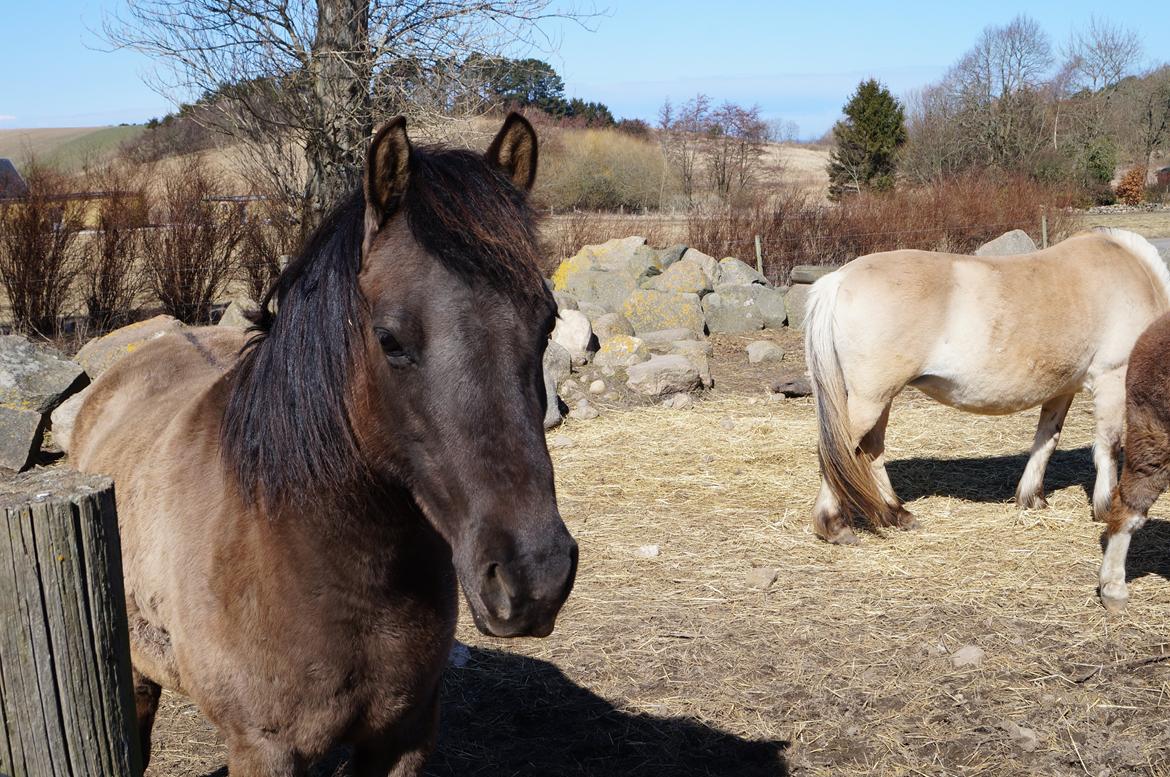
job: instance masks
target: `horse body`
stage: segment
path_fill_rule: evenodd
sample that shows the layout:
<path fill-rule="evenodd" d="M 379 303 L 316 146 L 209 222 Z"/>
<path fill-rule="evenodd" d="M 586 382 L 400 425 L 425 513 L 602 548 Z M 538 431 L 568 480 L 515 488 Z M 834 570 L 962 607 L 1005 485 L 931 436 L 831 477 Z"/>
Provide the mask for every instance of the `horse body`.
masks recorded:
<path fill-rule="evenodd" d="M 836 542 L 855 541 L 843 511 L 859 511 L 879 525 L 914 525 L 894 493 L 884 469 L 884 433 L 891 401 L 908 385 L 951 407 L 980 414 L 1008 414 L 1041 405 L 1042 413 L 1030 461 L 1016 495 L 1022 506 L 1043 506 L 1043 472 L 1074 394 L 1087 385 L 1094 390 L 1098 422 L 1095 456 L 1099 477 L 1093 505 L 1102 516 L 1115 475 L 1114 457 L 1120 440 L 1123 375 L 1130 348 L 1147 324 L 1170 306 L 1170 277 L 1153 247 L 1135 234 L 1114 231 L 1076 236 L 1044 251 L 1017 257 L 974 257 L 901 250 L 862 257 L 820 280 L 813 288 L 806 330 L 806 347 L 818 403 L 822 468 L 826 475 L 814 512 L 814 525 L 821 536 Z"/>
<path fill-rule="evenodd" d="M 297 777 L 336 744 L 353 744 L 355 776 L 417 775 L 435 739 L 439 680 L 453 641 L 460 581 L 480 630 L 498 636 L 547 635 L 573 581 L 577 551 L 557 512 L 543 428 L 541 354 L 556 309 L 534 266 L 535 234 L 522 197 L 535 166 L 535 137 L 526 121 L 513 116 L 484 160 L 467 152 L 413 151 L 400 121 L 382 130 L 371 145 L 367 187 L 326 219 L 301 256 L 277 282 L 278 313 L 265 313 L 255 333 L 217 328 L 183 330 L 152 341 L 114 365 L 89 388 L 68 444 L 78 469 L 113 475 L 117 493 L 140 732 L 145 756 L 162 686 L 188 694 L 225 737 L 232 777 Z M 489 232 L 522 241 L 492 244 Z"/>

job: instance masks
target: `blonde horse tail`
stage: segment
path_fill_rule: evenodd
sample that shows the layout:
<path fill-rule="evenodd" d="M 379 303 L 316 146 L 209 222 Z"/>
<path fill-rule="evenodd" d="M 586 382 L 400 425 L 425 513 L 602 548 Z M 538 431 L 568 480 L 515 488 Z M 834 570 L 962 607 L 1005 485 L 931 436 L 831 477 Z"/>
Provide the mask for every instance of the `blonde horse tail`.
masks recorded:
<path fill-rule="evenodd" d="M 896 510 L 885 502 L 866 455 L 860 451 L 851 429 L 848 411 L 848 391 L 836 346 L 833 319 L 840 285 L 844 276 L 839 270 L 825 276 L 814 284 L 810 292 L 805 323 L 805 347 L 818 420 L 818 457 L 822 474 L 830 490 L 845 512 L 863 515 L 878 526 L 896 525 Z M 814 527 L 822 537 L 831 532 L 823 523 L 827 518 L 818 510 L 814 517 Z"/>

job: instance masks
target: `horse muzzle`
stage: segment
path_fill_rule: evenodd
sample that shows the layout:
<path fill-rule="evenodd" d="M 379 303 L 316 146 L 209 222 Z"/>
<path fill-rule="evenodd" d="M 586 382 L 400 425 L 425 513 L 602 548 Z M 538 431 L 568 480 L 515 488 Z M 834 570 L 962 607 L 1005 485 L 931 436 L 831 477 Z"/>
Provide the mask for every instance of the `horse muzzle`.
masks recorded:
<path fill-rule="evenodd" d="M 464 588 L 475 625 L 486 635 L 505 638 L 526 636 L 545 637 L 552 633 L 556 618 L 574 583 L 578 560 L 578 546 L 561 523 L 550 541 L 523 553 L 485 553 L 473 574 L 474 581 L 465 580 Z"/>

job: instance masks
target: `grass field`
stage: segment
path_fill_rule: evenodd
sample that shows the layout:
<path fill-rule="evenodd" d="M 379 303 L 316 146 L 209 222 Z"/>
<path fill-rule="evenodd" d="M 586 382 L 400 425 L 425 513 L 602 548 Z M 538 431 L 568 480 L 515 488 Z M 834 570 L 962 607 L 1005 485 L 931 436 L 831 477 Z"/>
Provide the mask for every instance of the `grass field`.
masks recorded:
<path fill-rule="evenodd" d="M 1132 213 L 1084 214 L 1081 218 L 1082 222 L 1086 228 L 1097 226 L 1115 227 L 1134 231 L 1148 238 L 1170 238 L 1170 209 L 1150 212 Z"/>
<path fill-rule="evenodd" d="M 31 154 L 41 161 L 68 171 L 76 170 L 88 159 L 102 157 L 116 150 L 121 144 L 145 131 L 145 127 L 135 125 L 106 127 L 30 129 L 0 129 L 0 156 L 12 159 L 19 169 Z"/>

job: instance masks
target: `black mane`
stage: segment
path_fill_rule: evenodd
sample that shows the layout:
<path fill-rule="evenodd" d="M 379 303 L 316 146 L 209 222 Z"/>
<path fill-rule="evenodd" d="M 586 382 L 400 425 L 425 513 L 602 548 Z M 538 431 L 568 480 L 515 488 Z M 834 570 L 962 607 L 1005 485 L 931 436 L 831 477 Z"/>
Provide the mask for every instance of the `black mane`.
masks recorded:
<path fill-rule="evenodd" d="M 358 286 L 365 226 L 365 198 L 359 189 L 344 199 L 321 222 L 298 257 L 282 273 L 265 297 L 236 371 L 221 430 L 224 463 L 247 500 L 262 499 L 270 506 L 300 504 L 307 507 L 362 497 L 378 484 L 359 448 L 352 415 L 351 382 L 364 372 L 369 315 Z M 422 148 L 412 151 L 409 183 L 400 205 L 414 238 L 439 262 L 470 285 L 489 287 L 524 305 L 550 305 L 538 267 L 536 218 L 524 194 L 480 155 L 467 151 Z"/>

